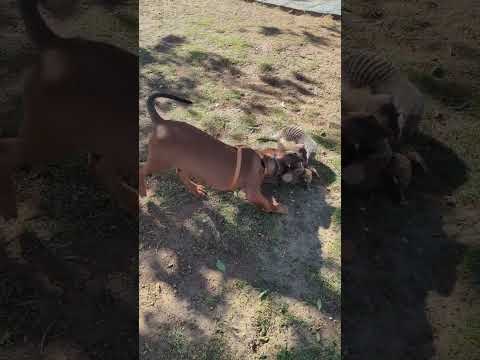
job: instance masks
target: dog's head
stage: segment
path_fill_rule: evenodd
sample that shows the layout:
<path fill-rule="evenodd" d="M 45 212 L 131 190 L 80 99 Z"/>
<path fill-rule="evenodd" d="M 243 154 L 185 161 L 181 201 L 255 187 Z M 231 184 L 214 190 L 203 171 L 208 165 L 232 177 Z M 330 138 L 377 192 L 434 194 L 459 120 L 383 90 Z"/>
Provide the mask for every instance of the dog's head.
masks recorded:
<path fill-rule="evenodd" d="M 307 152 L 304 144 L 299 144 L 292 142 L 287 141 L 281 138 L 278 143 L 278 149 L 285 153 L 285 161 L 286 165 L 296 166 L 299 158 L 302 162 L 305 167 L 308 159 L 307 156 Z"/>

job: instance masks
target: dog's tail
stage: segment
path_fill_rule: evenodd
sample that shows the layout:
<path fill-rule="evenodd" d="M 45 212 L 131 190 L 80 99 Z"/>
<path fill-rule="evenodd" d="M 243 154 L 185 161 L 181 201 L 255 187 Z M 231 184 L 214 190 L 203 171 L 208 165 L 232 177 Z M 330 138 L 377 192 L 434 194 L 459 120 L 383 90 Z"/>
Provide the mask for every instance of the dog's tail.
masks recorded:
<path fill-rule="evenodd" d="M 147 109 L 149 113 L 151 119 L 154 124 L 157 124 L 163 121 L 166 121 L 160 115 L 156 109 L 155 104 L 155 100 L 158 98 L 166 98 L 174 100 L 182 103 L 191 105 L 192 103 L 191 101 L 174 95 L 156 92 L 150 95 L 147 101 Z"/>
<path fill-rule="evenodd" d="M 60 39 L 47 25 L 40 13 L 38 7 L 39 0 L 18 0 L 18 5 L 26 27 L 27 32 L 34 43 L 41 48 L 48 46 L 54 43 Z"/>

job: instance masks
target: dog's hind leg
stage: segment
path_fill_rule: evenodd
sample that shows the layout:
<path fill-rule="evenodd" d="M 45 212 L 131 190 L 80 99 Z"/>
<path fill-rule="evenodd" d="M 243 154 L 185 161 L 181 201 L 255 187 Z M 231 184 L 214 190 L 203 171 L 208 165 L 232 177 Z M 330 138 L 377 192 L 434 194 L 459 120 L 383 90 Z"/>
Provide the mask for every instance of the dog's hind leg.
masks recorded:
<path fill-rule="evenodd" d="M 107 187 L 111 195 L 115 200 L 120 208 L 126 211 L 134 217 L 138 216 L 139 207 L 138 200 L 138 193 L 131 187 L 126 184 L 117 173 L 116 170 L 107 159 L 102 157 L 97 163 L 95 171 L 102 183 Z"/>
<path fill-rule="evenodd" d="M 198 197 L 203 197 L 207 195 L 204 186 L 197 184 L 191 180 L 191 176 L 187 173 L 181 169 L 177 169 L 177 173 L 180 179 L 188 190 L 194 195 Z"/>

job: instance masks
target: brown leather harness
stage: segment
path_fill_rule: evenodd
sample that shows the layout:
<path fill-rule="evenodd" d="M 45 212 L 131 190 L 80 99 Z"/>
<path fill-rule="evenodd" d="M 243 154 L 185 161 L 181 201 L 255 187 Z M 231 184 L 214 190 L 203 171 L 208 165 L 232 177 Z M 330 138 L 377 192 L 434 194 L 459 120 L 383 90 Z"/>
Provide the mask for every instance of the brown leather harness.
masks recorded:
<path fill-rule="evenodd" d="M 243 145 L 239 145 L 241 146 L 237 146 L 236 162 L 234 175 L 231 183 L 229 189 L 233 190 L 237 187 L 238 181 L 240 174 L 242 158 L 242 153 Z"/>
<path fill-rule="evenodd" d="M 242 151 L 245 146 L 243 145 L 237 145 L 236 148 L 237 149 L 236 162 L 234 175 L 231 182 L 229 189 L 233 190 L 237 187 L 241 169 L 242 157 Z M 259 151 L 256 151 L 259 156 L 260 156 L 262 165 L 264 168 L 264 175 L 267 176 L 268 171 L 268 167 L 266 166 L 264 158 L 266 156 Z M 273 159 L 275 162 L 275 171 L 273 172 L 277 172 L 280 167 L 278 159 L 277 159 L 275 155 Z"/>

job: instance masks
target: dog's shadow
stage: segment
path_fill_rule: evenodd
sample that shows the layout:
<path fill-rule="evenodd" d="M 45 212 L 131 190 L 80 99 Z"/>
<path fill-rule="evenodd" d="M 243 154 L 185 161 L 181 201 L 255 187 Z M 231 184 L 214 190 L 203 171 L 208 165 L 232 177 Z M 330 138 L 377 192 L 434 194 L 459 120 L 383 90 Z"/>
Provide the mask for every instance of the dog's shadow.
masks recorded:
<path fill-rule="evenodd" d="M 461 258 L 463 247 L 450 238 L 444 231 L 444 215 L 450 211 L 443 203 L 445 195 L 449 195 L 467 180 L 468 170 L 463 161 L 450 149 L 433 138 L 423 135 L 417 138 L 414 145 L 432 171 L 431 175 L 419 175 L 415 177 L 411 189 L 407 194 L 409 202 L 405 207 L 396 206 L 383 194 L 368 198 L 345 192 L 342 197 L 342 233 L 343 251 L 348 251 L 345 247 L 348 242 L 353 242 L 354 249 L 352 262 L 342 264 L 342 310 L 343 324 L 342 341 L 349 346 L 343 348 L 345 359 L 364 359 L 367 353 L 369 359 L 419 359 L 431 358 L 434 353 L 432 329 L 426 308 L 428 294 L 433 291 L 445 296 L 451 292 L 456 280 L 456 268 Z"/>

